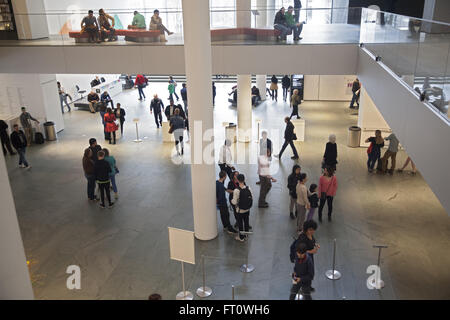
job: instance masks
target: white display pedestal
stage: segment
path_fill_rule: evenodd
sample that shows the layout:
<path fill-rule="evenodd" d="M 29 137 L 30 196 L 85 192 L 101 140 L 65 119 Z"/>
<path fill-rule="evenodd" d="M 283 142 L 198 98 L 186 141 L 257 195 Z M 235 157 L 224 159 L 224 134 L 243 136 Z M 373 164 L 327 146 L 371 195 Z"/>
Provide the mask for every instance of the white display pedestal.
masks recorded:
<path fill-rule="evenodd" d="M 163 142 L 175 142 L 174 135 L 169 133 L 169 131 L 170 127 L 169 122 L 166 121 L 162 123 L 162 130 Z"/>
<path fill-rule="evenodd" d="M 291 122 L 293 123 L 294 127 L 294 131 L 297 136 L 297 140 L 295 141 L 301 141 L 301 142 L 305 141 L 305 120 L 303 119 L 292 119 Z"/>

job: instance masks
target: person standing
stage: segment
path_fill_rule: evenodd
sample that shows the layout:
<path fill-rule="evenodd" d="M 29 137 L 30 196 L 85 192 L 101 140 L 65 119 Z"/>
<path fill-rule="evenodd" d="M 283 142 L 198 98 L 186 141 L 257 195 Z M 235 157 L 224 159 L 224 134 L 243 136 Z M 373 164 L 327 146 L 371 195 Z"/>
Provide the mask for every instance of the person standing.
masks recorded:
<path fill-rule="evenodd" d="M 234 191 L 235 189 L 239 187 L 239 182 L 237 178 L 239 174 L 239 172 L 234 170 L 229 180 L 229 182 L 227 186 L 227 190 L 226 190 L 229 194 L 229 199 L 230 205 L 233 211 L 235 219 L 235 223 L 234 227 L 237 228 L 238 228 L 238 222 L 237 224 L 238 219 L 237 216 L 236 207 L 232 202 Z"/>
<path fill-rule="evenodd" d="M 217 207 L 220 211 L 220 215 L 223 227 L 229 234 L 238 233 L 232 226 L 230 222 L 229 211 L 226 200 L 226 192 L 224 184 L 227 176 L 226 172 L 220 170 L 219 176 L 219 180 L 216 181 L 216 199 Z"/>
<path fill-rule="evenodd" d="M 115 30 L 114 28 L 115 24 L 115 20 L 112 16 L 105 13 L 104 9 L 99 9 L 98 25 L 100 29 L 100 40 L 104 42 L 107 37 L 109 42 L 116 41 L 117 41 L 117 37 L 115 35 Z M 108 36 L 108 32 L 109 32 L 109 36 Z"/>
<path fill-rule="evenodd" d="M 387 171 L 387 166 L 389 158 L 391 158 L 391 168 L 389 172 L 392 176 L 395 169 L 396 163 L 396 156 L 398 151 L 399 141 L 394 133 L 392 133 L 387 137 L 385 139 L 386 141 L 390 141 L 388 149 L 381 160 L 382 162 L 382 173 L 386 173 Z"/>
<path fill-rule="evenodd" d="M 161 125 L 162 128 L 162 111 L 164 111 L 164 105 L 161 99 L 159 99 L 157 94 L 155 94 L 154 97 L 151 102 L 150 107 L 150 113 L 153 114 L 154 114 L 155 123 L 156 123 L 158 130 Z"/>
<path fill-rule="evenodd" d="M 291 105 L 293 109 L 293 110 L 290 116 L 290 120 L 293 116 L 296 116 L 298 120 L 300 117 L 298 113 L 298 105 L 301 104 L 301 97 L 300 97 L 298 89 L 296 89 L 293 91 L 293 95 L 291 97 Z"/>
<path fill-rule="evenodd" d="M 260 155 L 266 155 L 269 150 L 271 155 L 273 151 L 272 146 L 272 141 L 268 138 L 268 134 L 267 131 L 263 130 L 261 134 L 261 138 L 259 143 L 259 147 Z"/>
<path fill-rule="evenodd" d="M 105 158 L 104 158 L 108 163 L 110 165 L 111 171 L 109 175 L 113 191 L 115 194 L 115 199 L 118 199 L 118 191 L 115 177 L 117 173 L 119 173 L 118 169 L 117 168 L 116 161 L 114 157 L 110 155 L 110 154 L 109 150 L 105 148 L 103 151 L 105 154 Z"/>
<path fill-rule="evenodd" d="M 384 140 L 381 134 L 381 130 L 376 130 L 375 133 L 375 137 L 370 137 L 364 141 L 367 143 L 369 142 L 371 143 L 367 151 L 368 155 L 368 159 L 367 164 L 368 170 L 370 173 L 373 172 L 374 166 L 375 168 L 375 163 L 380 162 L 381 148 L 385 147 L 384 146 Z M 381 167 L 379 163 L 378 165 L 380 167 Z"/>
<path fill-rule="evenodd" d="M 136 77 L 135 82 L 135 86 L 137 86 L 139 94 L 139 100 L 145 99 L 146 97 L 143 89 L 144 89 L 148 82 L 148 79 L 141 74 L 138 74 Z"/>
<path fill-rule="evenodd" d="M 294 271 L 292 275 L 293 281 L 293 285 L 290 292 L 289 300 L 295 300 L 296 297 L 300 290 L 307 300 L 311 300 L 311 292 L 313 291 L 311 285 L 314 278 L 314 265 L 313 261 L 311 257 L 307 252 L 307 247 L 305 243 L 298 243 L 296 250 L 296 257 L 295 262 Z"/>
<path fill-rule="evenodd" d="M 308 212 L 306 221 L 312 220 L 313 217 L 315 212 L 319 205 L 319 198 L 317 190 L 318 186 L 315 184 L 311 184 L 309 190 L 309 194 L 308 198 L 311 206 Z"/>
<path fill-rule="evenodd" d="M 112 99 L 108 92 L 106 91 L 104 91 L 101 96 L 100 98 L 102 103 L 103 103 L 106 108 L 109 102 L 110 104 L 111 102 L 111 106 L 112 110 L 114 108 L 114 104 Z"/>
<path fill-rule="evenodd" d="M 89 147 L 92 151 L 92 158 L 94 161 L 94 162 L 98 160 L 98 155 L 97 157 L 98 152 L 102 150 L 101 146 L 97 144 L 97 140 L 94 138 L 90 138 L 89 141 Z"/>
<path fill-rule="evenodd" d="M 329 167 L 333 168 L 333 170 L 336 170 L 337 158 L 337 152 L 336 135 L 332 134 L 330 134 L 329 138 L 329 142 L 327 142 L 323 158 L 322 165 L 322 169 Z"/>
<path fill-rule="evenodd" d="M 14 124 L 13 128 L 14 130 L 11 134 L 10 139 L 11 137 L 11 142 L 13 146 L 17 151 L 19 155 L 19 167 L 22 168 L 30 169 L 31 167 L 28 163 L 25 157 L 26 149 L 27 145 L 27 139 L 23 131 L 19 129 L 19 128 L 18 124 Z"/>
<path fill-rule="evenodd" d="M 174 112 L 174 116 L 170 118 L 170 132 L 173 132 L 175 142 L 175 146 L 177 151 L 178 156 L 183 155 L 184 155 L 184 144 L 183 140 L 185 127 L 185 121 L 180 115 L 180 111 L 177 107 Z M 181 153 L 180 155 L 179 147 L 179 143 L 181 146 Z"/>
<path fill-rule="evenodd" d="M 358 107 L 359 109 L 359 104 L 360 92 L 361 86 L 358 78 L 356 78 L 352 85 L 352 99 L 349 108 L 355 108 L 354 105 L 355 101 L 356 102 Z"/>
<path fill-rule="evenodd" d="M 334 169 L 330 167 L 326 167 L 323 174 L 319 180 L 319 190 L 318 192 L 320 196 L 319 215 L 319 222 L 322 222 L 322 212 L 326 201 L 328 208 L 328 221 L 332 221 L 331 220 L 333 205 L 333 200 L 337 190 L 338 185 L 336 176 L 334 174 Z"/>
<path fill-rule="evenodd" d="M 288 94 L 289 89 L 291 85 L 291 81 L 289 76 L 287 75 L 285 75 L 282 79 L 283 98 L 284 102 L 286 102 Z"/>
<path fill-rule="evenodd" d="M 110 173 L 112 172 L 111 168 L 109 164 L 105 159 L 105 152 L 101 149 L 98 153 L 98 159 L 94 165 L 94 170 L 96 181 L 100 190 L 101 202 L 100 207 L 105 209 L 105 192 L 109 204 L 109 208 L 112 208 L 115 203 L 111 201 L 110 188 Z"/>
<path fill-rule="evenodd" d="M 266 155 L 260 155 L 258 158 L 258 173 L 260 181 L 260 192 L 258 204 L 258 208 L 268 208 L 269 206 L 266 201 L 266 197 L 268 193 L 272 187 L 272 182 L 276 182 L 277 180 L 271 176 L 270 167 L 271 152 L 268 149 Z"/>
<path fill-rule="evenodd" d="M 31 146 L 32 136 L 32 126 L 31 121 L 35 121 L 38 125 L 40 122 L 36 119 L 31 116 L 30 113 L 27 112 L 25 106 L 21 108 L 22 113 L 20 116 L 20 120 L 23 130 L 24 128 L 26 138 L 27 140 L 27 146 Z"/>
<path fill-rule="evenodd" d="M 278 80 L 276 76 L 274 74 L 271 79 L 271 83 L 270 87 L 272 100 L 273 100 L 277 101 L 278 91 Z"/>
<path fill-rule="evenodd" d="M 2 120 L 0 120 L 0 136 L 3 152 L 5 156 L 7 155 L 7 151 L 9 151 L 10 155 L 14 155 L 16 154 L 12 149 L 10 141 L 10 139 L 7 132 L 8 126 L 6 122 Z"/>
<path fill-rule="evenodd" d="M 302 5 L 301 0 L 294 0 L 294 8 L 295 18 L 295 22 L 298 23 L 300 19 L 300 11 L 302 7 Z"/>
<path fill-rule="evenodd" d="M 250 210 L 252 206 L 253 202 L 253 198 L 252 193 L 249 187 L 245 183 L 245 177 L 243 174 L 239 174 L 237 177 L 239 184 L 238 188 L 234 189 L 233 194 L 232 203 L 236 208 L 236 213 L 238 221 L 239 235 L 236 236 L 235 240 L 243 242 L 247 240 L 247 235 L 241 232 L 249 232 L 249 220 Z"/>
<path fill-rule="evenodd" d="M 104 116 L 105 124 L 105 130 L 109 135 L 108 134 L 109 140 L 109 144 L 111 144 L 113 139 L 113 144 L 116 144 L 116 132 L 118 129 L 118 127 L 116 123 L 116 118 L 111 108 L 107 108 L 107 112 Z"/>
<path fill-rule="evenodd" d="M 84 155 L 82 161 L 84 173 L 88 183 L 87 184 L 87 195 L 89 200 L 93 201 L 97 200 L 95 194 L 95 182 L 96 184 L 94 168 L 95 163 L 93 157 L 93 152 L 91 148 L 87 148 L 86 150 L 85 148 Z"/>
<path fill-rule="evenodd" d="M 213 106 L 215 106 L 216 89 L 215 83 L 216 82 L 212 82 L 212 94 L 213 102 Z M 237 90 L 236 91 L 237 93 Z"/>
<path fill-rule="evenodd" d="M 415 164 L 409 156 L 408 157 L 401 169 L 396 170 L 401 174 L 411 161 L 411 163 L 412 168 L 411 175 L 416 175 L 417 171 Z"/>
<path fill-rule="evenodd" d="M 301 173 L 299 181 L 297 184 L 296 189 L 297 201 L 296 205 L 297 215 L 297 230 L 301 232 L 304 223 L 306 219 L 306 212 L 310 209 L 310 205 L 308 197 L 308 190 L 306 186 L 307 178 L 306 173 Z"/>
<path fill-rule="evenodd" d="M 289 117 L 286 117 L 285 120 L 286 126 L 284 136 L 284 143 L 280 151 L 279 155 L 274 156 L 280 159 L 281 159 L 283 153 L 287 146 L 290 145 L 294 154 L 294 156 L 290 158 L 294 160 L 300 159 L 299 158 L 299 157 L 293 141 L 297 139 L 297 138 L 294 132 L 294 126 L 291 121 Z"/>
<path fill-rule="evenodd" d="M 297 164 L 293 166 L 292 172 L 288 177 L 288 182 L 287 186 L 289 191 L 290 201 L 290 217 L 293 221 L 298 215 L 298 213 L 296 209 L 297 196 L 296 187 L 299 181 L 300 181 L 301 167 Z"/>
<path fill-rule="evenodd" d="M 232 178 L 232 172 L 236 169 L 231 165 L 232 159 L 232 155 L 230 145 L 231 147 L 231 141 L 228 139 L 226 139 L 224 145 L 220 148 L 219 155 L 219 159 L 218 163 L 220 170 L 226 172 L 230 179 Z"/>
<path fill-rule="evenodd" d="M 122 108 L 120 103 L 117 103 L 116 108 L 114 111 L 114 112 L 116 119 L 119 119 L 120 124 L 121 136 L 123 136 L 123 127 L 125 120 L 126 113 L 124 109 Z"/>
<path fill-rule="evenodd" d="M 180 92 L 183 102 L 186 115 L 188 115 L 188 103 L 187 92 L 186 83 L 183 83 L 182 86 L 182 90 L 181 88 Z"/>
<path fill-rule="evenodd" d="M 71 110 L 70 106 L 67 101 L 67 97 L 69 97 L 72 103 L 73 100 L 71 96 L 65 92 L 65 90 L 59 81 L 58 80 L 57 84 L 61 107 L 62 112 L 64 115 L 64 102 L 67 107 L 69 112 L 71 112 Z"/>
<path fill-rule="evenodd" d="M 89 37 L 89 42 L 93 43 L 95 42 L 99 43 L 101 42 L 99 38 L 99 27 L 96 19 L 93 13 L 93 10 L 88 10 L 88 15 L 84 17 L 81 23 L 81 28 L 82 32 L 87 32 Z"/>

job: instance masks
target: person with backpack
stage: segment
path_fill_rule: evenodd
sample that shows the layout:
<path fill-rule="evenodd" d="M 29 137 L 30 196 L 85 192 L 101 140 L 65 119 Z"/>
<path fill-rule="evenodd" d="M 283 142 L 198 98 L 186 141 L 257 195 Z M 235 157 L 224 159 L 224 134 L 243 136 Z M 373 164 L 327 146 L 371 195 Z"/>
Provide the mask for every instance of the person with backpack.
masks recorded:
<path fill-rule="evenodd" d="M 239 241 L 243 242 L 247 240 L 247 235 L 241 234 L 242 231 L 249 232 L 249 220 L 250 210 L 252 206 L 253 202 L 253 198 L 252 193 L 249 187 L 245 183 L 245 176 L 242 174 L 238 174 L 237 179 L 240 185 L 233 192 L 232 204 L 236 206 L 236 212 L 238 221 L 239 235 L 237 235 L 235 239 Z"/>
<path fill-rule="evenodd" d="M 216 201 L 217 207 L 220 212 L 221 221 L 224 228 L 229 234 L 237 233 L 237 231 L 232 227 L 230 222 L 229 211 L 226 200 L 226 190 L 224 184 L 228 174 L 224 171 L 220 171 L 219 176 L 219 180 L 216 181 Z"/>
<path fill-rule="evenodd" d="M 336 176 L 334 176 L 334 169 L 331 167 L 326 167 L 323 174 L 319 180 L 319 190 L 318 192 L 320 196 L 319 215 L 319 222 L 322 222 L 322 212 L 326 201 L 327 202 L 328 208 L 328 221 L 331 221 L 332 209 L 333 200 L 337 190 L 338 185 Z"/>
<path fill-rule="evenodd" d="M 300 179 L 301 169 L 300 165 L 295 164 L 292 169 L 292 173 L 288 176 L 288 182 L 287 187 L 289 191 L 290 201 L 290 217 L 292 220 L 296 218 L 298 214 L 296 210 L 295 209 L 296 207 L 297 196 L 296 192 L 296 188 L 297 184 Z M 295 213 L 294 215 L 294 209 Z"/>
<path fill-rule="evenodd" d="M 311 286 L 312 281 L 314 277 L 314 266 L 313 261 L 311 257 L 307 252 L 307 248 L 305 243 L 299 243 L 296 248 L 295 261 L 294 272 L 292 273 L 293 285 L 290 292 L 290 300 L 295 300 L 296 296 L 301 289 L 301 293 L 304 294 L 306 299 L 311 300 L 311 292 L 315 291 Z"/>
<path fill-rule="evenodd" d="M 169 75 L 169 93 L 170 95 L 169 100 L 173 100 L 173 98 L 172 93 L 176 98 L 178 102 L 179 98 L 176 92 L 177 83 L 176 82 L 171 75 L 170 77 Z M 172 85 L 172 89 L 171 87 Z"/>

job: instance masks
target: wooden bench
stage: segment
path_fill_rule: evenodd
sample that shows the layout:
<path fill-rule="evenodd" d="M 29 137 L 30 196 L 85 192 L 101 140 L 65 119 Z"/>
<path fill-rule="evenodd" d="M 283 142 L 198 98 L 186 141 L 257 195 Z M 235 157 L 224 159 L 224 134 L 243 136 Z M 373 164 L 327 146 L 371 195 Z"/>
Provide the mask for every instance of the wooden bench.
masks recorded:
<path fill-rule="evenodd" d="M 115 36 L 124 36 L 126 41 L 137 42 L 160 42 L 160 34 L 161 34 L 159 30 L 134 30 L 116 29 Z M 69 37 L 75 39 L 75 43 L 89 43 L 89 36 L 87 32 L 75 31 L 73 32 L 69 32 Z M 109 35 L 109 32 L 106 33 Z"/>
<path fill-rule="evenodd" d="M 225 29 L 217 29 L 211 30 L 211 41 L 239 40 L 256 40 L 271 41 L 275 41 L 277 37 L 281 35 L 280 31 L 273 29 L 268 29 L 246 28 L 229 28 Z"/>

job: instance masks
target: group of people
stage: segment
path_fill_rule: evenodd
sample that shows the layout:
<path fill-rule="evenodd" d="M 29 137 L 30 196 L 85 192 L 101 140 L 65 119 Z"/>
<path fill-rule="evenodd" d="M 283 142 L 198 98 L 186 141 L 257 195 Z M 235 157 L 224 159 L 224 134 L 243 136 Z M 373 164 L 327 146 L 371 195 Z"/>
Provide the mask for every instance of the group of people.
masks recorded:
<path fill-rule="evenodd" d="M 302 39 L 300 36 L 303 29 L 304 22 L 299 22 L 300 15 L 301 1 L 296 0 L 294 6 L 289 6 L 287 11 L 283 6 L 276 14 L 274 21 L 274 29 L 280 31 L 281 35 L 276 40 L 286 40 L 288 35 L 293 34 L 293 40 L 298 41 Z"/>
<path fill-rule="evenodd" d="M 111 199 L 111 194 L 110 189 L 111 187 L 115 195 L 115 199 L 118 199 L 118 191 L 115 177 L 119 172 L 117 167 L 115 158 L 110 153 L 108 149 L 103 149 L 97 142 L 95 138 L 91 138 L 89 141 L 89 147 L 85 149 L 82 161 L 84 173 L 87 180 L 87 192 L 88 200 L 93 201 L 97 201 L 101 200 L 100 205 L 101 208 L 105 208 L 105 194 L 108 201 L 108 207 L 112 209 L 114 203 Z M 100 195 L 100 200 L 95 193 L 96 185 L 97 184 Z"/>
<path fill-rule="evenodd" d="M 161 19 L 159 10 L 155 9 L 154 12 L 153 16 L 151 17 L 150 26 L 149 30 L 159 30 L 161 35 L 160 39 L 165 42 L 166 41 L 165 37 L 165 33 L 169 34 L 167 35 L 172 35 L 173 33 L 166 28 L 162 22 L 162 17 Z M 146 28 L 146 24 L 145 17 L 137 11 L 134 11 L 134 16 L 132 22 L 132 24 L 128 26 L 128 29 L 143 30 L 147 29 Z"/>

